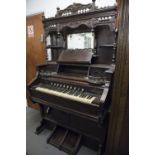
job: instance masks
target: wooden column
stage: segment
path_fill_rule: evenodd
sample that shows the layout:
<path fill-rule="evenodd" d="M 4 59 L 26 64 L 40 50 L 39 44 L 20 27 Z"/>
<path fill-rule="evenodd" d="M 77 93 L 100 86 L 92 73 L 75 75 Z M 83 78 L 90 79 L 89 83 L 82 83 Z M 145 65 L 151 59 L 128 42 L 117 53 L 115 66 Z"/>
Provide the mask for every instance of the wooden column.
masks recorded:
<path fill-rule="evenodd" d="M 128 155 L 129 153 L 129 45 L 128 41 L 129 25 L 129 1 L 127 0 L 118 0 L 118 16 L 119 14 L 118 21 L 118 38 L 117 42 L 116 61 L 116 69 L 114 78 L 113 93 L 111 112 L 110 120 L 109 124 L 107 141 L 106 146 L 106 155 Z"/>

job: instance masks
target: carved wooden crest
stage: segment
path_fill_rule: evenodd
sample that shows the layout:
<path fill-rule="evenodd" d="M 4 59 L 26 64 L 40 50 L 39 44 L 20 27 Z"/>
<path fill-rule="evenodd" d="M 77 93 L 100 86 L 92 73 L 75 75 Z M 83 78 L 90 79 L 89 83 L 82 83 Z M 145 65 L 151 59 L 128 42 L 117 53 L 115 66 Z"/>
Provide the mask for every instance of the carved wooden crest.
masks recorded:
<path fill-rule="evenodd" d="M 59 7 L 57 8 L 57 12 L 56 17 L 67 16 L 73 15 L 76 14 L 86 13 L 93 10 L 94 8 L 94 4 L 90 3 L 85 5 L 78 3 L 73 3 L 73 4 L 62 10 L 61 11 Z M 95 8 L 97 8 L 96 6 Z"/>
<path fill-rule="evenodd" d="M 94 31 L 95 28 L 101 26 L 107 26 L 109 27 L 111 31 L 115 31 L 116 10 L 116 6 L 111 6 L 103 8 L 99 8 L 96 6 L 95 5 L 95 0 L 92 0 L 92 3 L 86 4 L 74 3 L 61 11 L 59 7 L 58 6 L 56 15 L 55 17 L 47 18 L 43 17 L 43 21 L 45 30 L 45 36 L 46 36 L 50 33 L 59 33 L 61 32 L 66 28 L 76 29 L 82 25 L 86 25 L 85 26 L 92 31 Z"/>

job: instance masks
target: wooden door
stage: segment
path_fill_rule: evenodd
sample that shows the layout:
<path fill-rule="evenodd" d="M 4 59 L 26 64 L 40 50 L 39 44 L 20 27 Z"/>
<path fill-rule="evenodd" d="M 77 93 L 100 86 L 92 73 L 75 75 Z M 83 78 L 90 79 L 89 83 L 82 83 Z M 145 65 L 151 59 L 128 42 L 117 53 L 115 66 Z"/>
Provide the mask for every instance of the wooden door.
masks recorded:
<path fill-rule="evenodd" d="M 43 28 L 42 17 L 44 14 L 42 13 L 26 17 L 26 85 L 35 77 L 36 71 L 36 65 L 39 64 L 45 63 L 45 48 L 43 43 L 41 40 L 41 34 L 42 36 L 44 32 Z M 29 93 L 27 89 L 26 91 L 27 102 L 28 106 L 29 106 L 33 108 L 38 109 L 38 105 L 37 104 L 33 104 L 29 99 Z"/>

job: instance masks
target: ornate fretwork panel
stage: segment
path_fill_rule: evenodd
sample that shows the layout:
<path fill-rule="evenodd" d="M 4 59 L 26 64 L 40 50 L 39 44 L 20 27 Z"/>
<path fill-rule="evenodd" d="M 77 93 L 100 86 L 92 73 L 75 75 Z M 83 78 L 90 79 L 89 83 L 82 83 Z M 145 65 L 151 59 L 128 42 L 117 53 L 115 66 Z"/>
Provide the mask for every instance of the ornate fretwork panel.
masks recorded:
<path fill-rule="evenodd" d="M 48 46 L 49 49 L 48 52 L 51 51 L 52 53 L 52 60 L 56 60 L 58 57 L 58 53 L 60 54 L 62 49 L 66 49 L 67 47 L 67 42 L 66 38 L 68 33 L 89 32 L 87 31 L 95 32 L 95 37 L 94 44 L 95 42 L 94 50 L 97 53 L 102 55 L 105 52 L 100 52 L 106 50 L 107 52 L 107 49 L 111 51 L 111 48 L 115 42 L 113 42 L 113 38 L 110 42 L 111 46 L 107 48 L 107 47 L 102 46 L 102 44 L 108 44 L 110 43 L 106 43 L 106 39 L 102 39 L 104 43 L 98 43 L 97 44 L 98 40 L 96 37 L 98 33 L 100 28 L 102 29 L 100 34 L 105 33 L 102 31 L 109 31 L 109 36 L 111 39 L 111 35 L 115 34 L 116 24 L 116 6 L 107 7 L 103 8 L 97 8 L 95 5 L 95 0 L 92 1 L 94 2 L 86 5 L 83 5 L 78 3 L 74 3 L 61 11 L 60 8 L 57 8 L 57 12 L 55 17 L 47 18 L 44 17 L 43 20 L 45 32 L 45 41 L 48 36 L 56 35 L 56 42 L 55 46 Z M 103 61 L 98 58 L 97 57 L 94 61 L 102 62 Z M 113 63 L 115 58 L 115 54 L 113 54 Z M 111 56 L 109 54 L 108 59 L 111 59 Z M 98 57 L 100 56 L 96 54 L 96 56 Z M 99 35 L 98 38 L 100 38 Z"/>

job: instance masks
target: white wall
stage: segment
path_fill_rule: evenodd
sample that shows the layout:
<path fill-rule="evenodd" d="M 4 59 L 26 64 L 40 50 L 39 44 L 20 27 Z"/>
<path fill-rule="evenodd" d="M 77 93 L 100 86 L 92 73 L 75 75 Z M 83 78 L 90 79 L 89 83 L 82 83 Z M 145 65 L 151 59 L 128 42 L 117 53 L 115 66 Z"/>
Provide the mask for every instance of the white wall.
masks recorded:
<path fill-rule="evenodd" d="M 26 0 L 27 4 L 26 2 L 26 15 L 29 15 L 41 12 L 44 12 L 45 13 L 45 17 L 48 17 L 55 16 L 56 10 L 57 5 L 58 7 L 59 5 L 60 9 L 64 9 L 69 5 L 73 4 L 73 2 L 85 4 L 90 3 L 93 1 L 91 0 Z M 96 5 L 100 7 L 103 6 L 110 6 L 114 4 L 116 0 L 96 0 Z"/>

